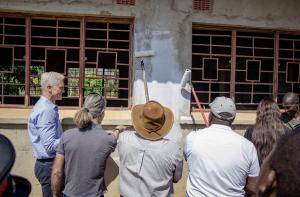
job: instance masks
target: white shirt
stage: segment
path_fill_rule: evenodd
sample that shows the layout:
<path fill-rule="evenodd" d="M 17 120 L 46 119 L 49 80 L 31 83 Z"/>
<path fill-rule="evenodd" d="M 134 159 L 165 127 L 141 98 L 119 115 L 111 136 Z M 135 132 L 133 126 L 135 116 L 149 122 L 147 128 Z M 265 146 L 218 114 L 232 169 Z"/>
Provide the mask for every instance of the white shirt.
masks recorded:
<path fill-rule="evenodd" d="M 178 180 L 181 178 L 183 161 L 181 147 L 175 142 L 165 136 L 164 138 L 154 141 L 144 139 L 134 132 L 132 131 L 125 131 L 120 134 L 118 144 L 118 148 L 120 159 L 120 194 L 125 197 L 167 197 L 171 196 L 172 186 L 172 181 L 174 176 Z"/>
<path fill-rule="evenodd" d="M 228 126 L 214 124 L 207 128 L 189 133 L 185 140 L 184 149 L 184 156 L 188 163 L 189 170 L 189 174 L 187 182 L 187 196 L 191 197 L 208 196 L 244 196 L 245 194 L 244 188 L 246 184 L 247 177 L 255 177 L 259 175 L 259 171 L 260 169 L 256 150 L 253 144 L 249 141 L 235 132 Z"/>

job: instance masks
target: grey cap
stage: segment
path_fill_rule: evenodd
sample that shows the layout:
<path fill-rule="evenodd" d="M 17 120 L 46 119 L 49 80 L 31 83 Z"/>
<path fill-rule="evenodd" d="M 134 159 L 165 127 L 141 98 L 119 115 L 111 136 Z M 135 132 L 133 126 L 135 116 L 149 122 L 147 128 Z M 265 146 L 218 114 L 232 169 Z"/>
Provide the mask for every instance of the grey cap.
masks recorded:
<path fill-rule="evenodd" d="M 236 112 L 236 107 L 232 99 L 223 96 L 221 97 L 216 97 L 213 102 L 209 104 L 211 111 L 211 113 L 215 116 L 220 119 L 227 120 L 232 120 L 235 118 Z M 228 113 L 229 116 L 223 116 L 219 115 L 222 113 Z"/>

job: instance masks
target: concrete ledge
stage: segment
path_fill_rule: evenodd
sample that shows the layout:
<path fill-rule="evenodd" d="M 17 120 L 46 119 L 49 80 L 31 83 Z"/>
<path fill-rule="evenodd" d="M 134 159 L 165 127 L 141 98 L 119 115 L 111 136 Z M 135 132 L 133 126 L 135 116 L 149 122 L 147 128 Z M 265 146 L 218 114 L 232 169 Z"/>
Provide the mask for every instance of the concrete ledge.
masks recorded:
<path fill-rule="evenodd" d="M 27 124 L 28 119 L 31 109 L 21 109 L 5 108 L 1 108 L 0 119 L 0 124 Z M 131 119 L 131 110 L 105 110 L 105 117 L 102 124 L 105 125 L 127 125 L 132 126 Z M 251 125 L 255 123 L 256 113 L 255 111 L 251 112 L 238 112 L 235 120 L 233 124 L 236 125 Z M 201 112 L 192 112 L 190 116 L 181 116 L 178 122 L 182 125 L 193 125 L 195 124 L 200 125 L 204 125 L 204 122 L 200 113 Z M 73 125 L 73 118 L 75 114 L 78 110 L 69 110 L 63 109 L 65 110 L 59 110 L 61 120 L 62 124 L 69 125 Z M 209 113 L 205 112 L 206 117 L 208 118 Z"/>
<path fill-rule="evenodd" d="M 0 119 L 0 124 L 13 124 L 22 125 L 27 124 L 28 118 L 31 111 L 31 109 L 23 109 L 5 108 L 1 108 Z M 106 111 L 105 112 L 105 117 L 102 124 L 105 125 L 132 125 L 131 122 L 131 111 L 129 110 L 108 110 Z M 59 110 L 60 118 L 62 122 L 62 124 L 71 125 L 73 124 L 73 118 L 75 114 L 78 110 Z"/>
<path fill-rule="evenodd" d="M 106 110 L 104 119 L 102 123 L 102 125 L 127 125 L 131 126 L 132 125 L 131 120 L 131 110 Z M 73 125 L 73 118 L 77 110 L 61 110 L 60 113 L 60 117 L 63 125 Z"/>

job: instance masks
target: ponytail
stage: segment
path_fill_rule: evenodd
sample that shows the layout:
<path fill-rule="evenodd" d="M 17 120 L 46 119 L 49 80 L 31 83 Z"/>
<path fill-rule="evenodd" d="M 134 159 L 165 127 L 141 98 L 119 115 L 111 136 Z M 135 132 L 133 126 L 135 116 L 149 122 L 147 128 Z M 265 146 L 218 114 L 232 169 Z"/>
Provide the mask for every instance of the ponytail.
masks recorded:
<path fill-rule="evenodd" d="M 100 95 L 96 93 L 90 93 L 85 99 L 84 106 L 81 110 L 76 113 L 74 119 L 74 123 L 76 124 L 77 128 L 84 128 L 92 124 L 92 119 L 97 118 L 98 118 L 103 114 L 106 104 L 105 98 Z"/>
<path fill-rule="evenodd" d="M 91 121 L 93 117 L 89 112 L 88 109 L 84 108 L 81 109 L 81 110 L 76 113 L 74 118 L 74 122 L 78 128 L 84 128 L 90 125 L 91 123 Z"/>

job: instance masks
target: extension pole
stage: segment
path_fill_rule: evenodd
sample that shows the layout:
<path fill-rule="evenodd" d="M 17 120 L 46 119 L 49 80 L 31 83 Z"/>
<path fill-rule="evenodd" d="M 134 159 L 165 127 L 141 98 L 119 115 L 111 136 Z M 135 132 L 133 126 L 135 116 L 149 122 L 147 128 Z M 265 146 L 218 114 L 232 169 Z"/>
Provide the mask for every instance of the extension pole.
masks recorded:
<path fill-rule="evenodd" d="M 147 85 L 146 74 L 143 59 L 141 62 L 141 66 L 143 74 L 144 87 L 145 93 L 146 102 L 150 101 L 149 100 L 148 88 Z"/>
<path fill-rule="evenodd" d="M 209 125 L 205 115 L 203 111 L 203 108 L 202 108 L 196 93 L 194 89 L 194 87 L 190 88 L 192 89 L 192 92 L 195 100 L 198 107 L 199 112 L 200 112 L 205 123 L 206 127 L 209 127 Z"/>

